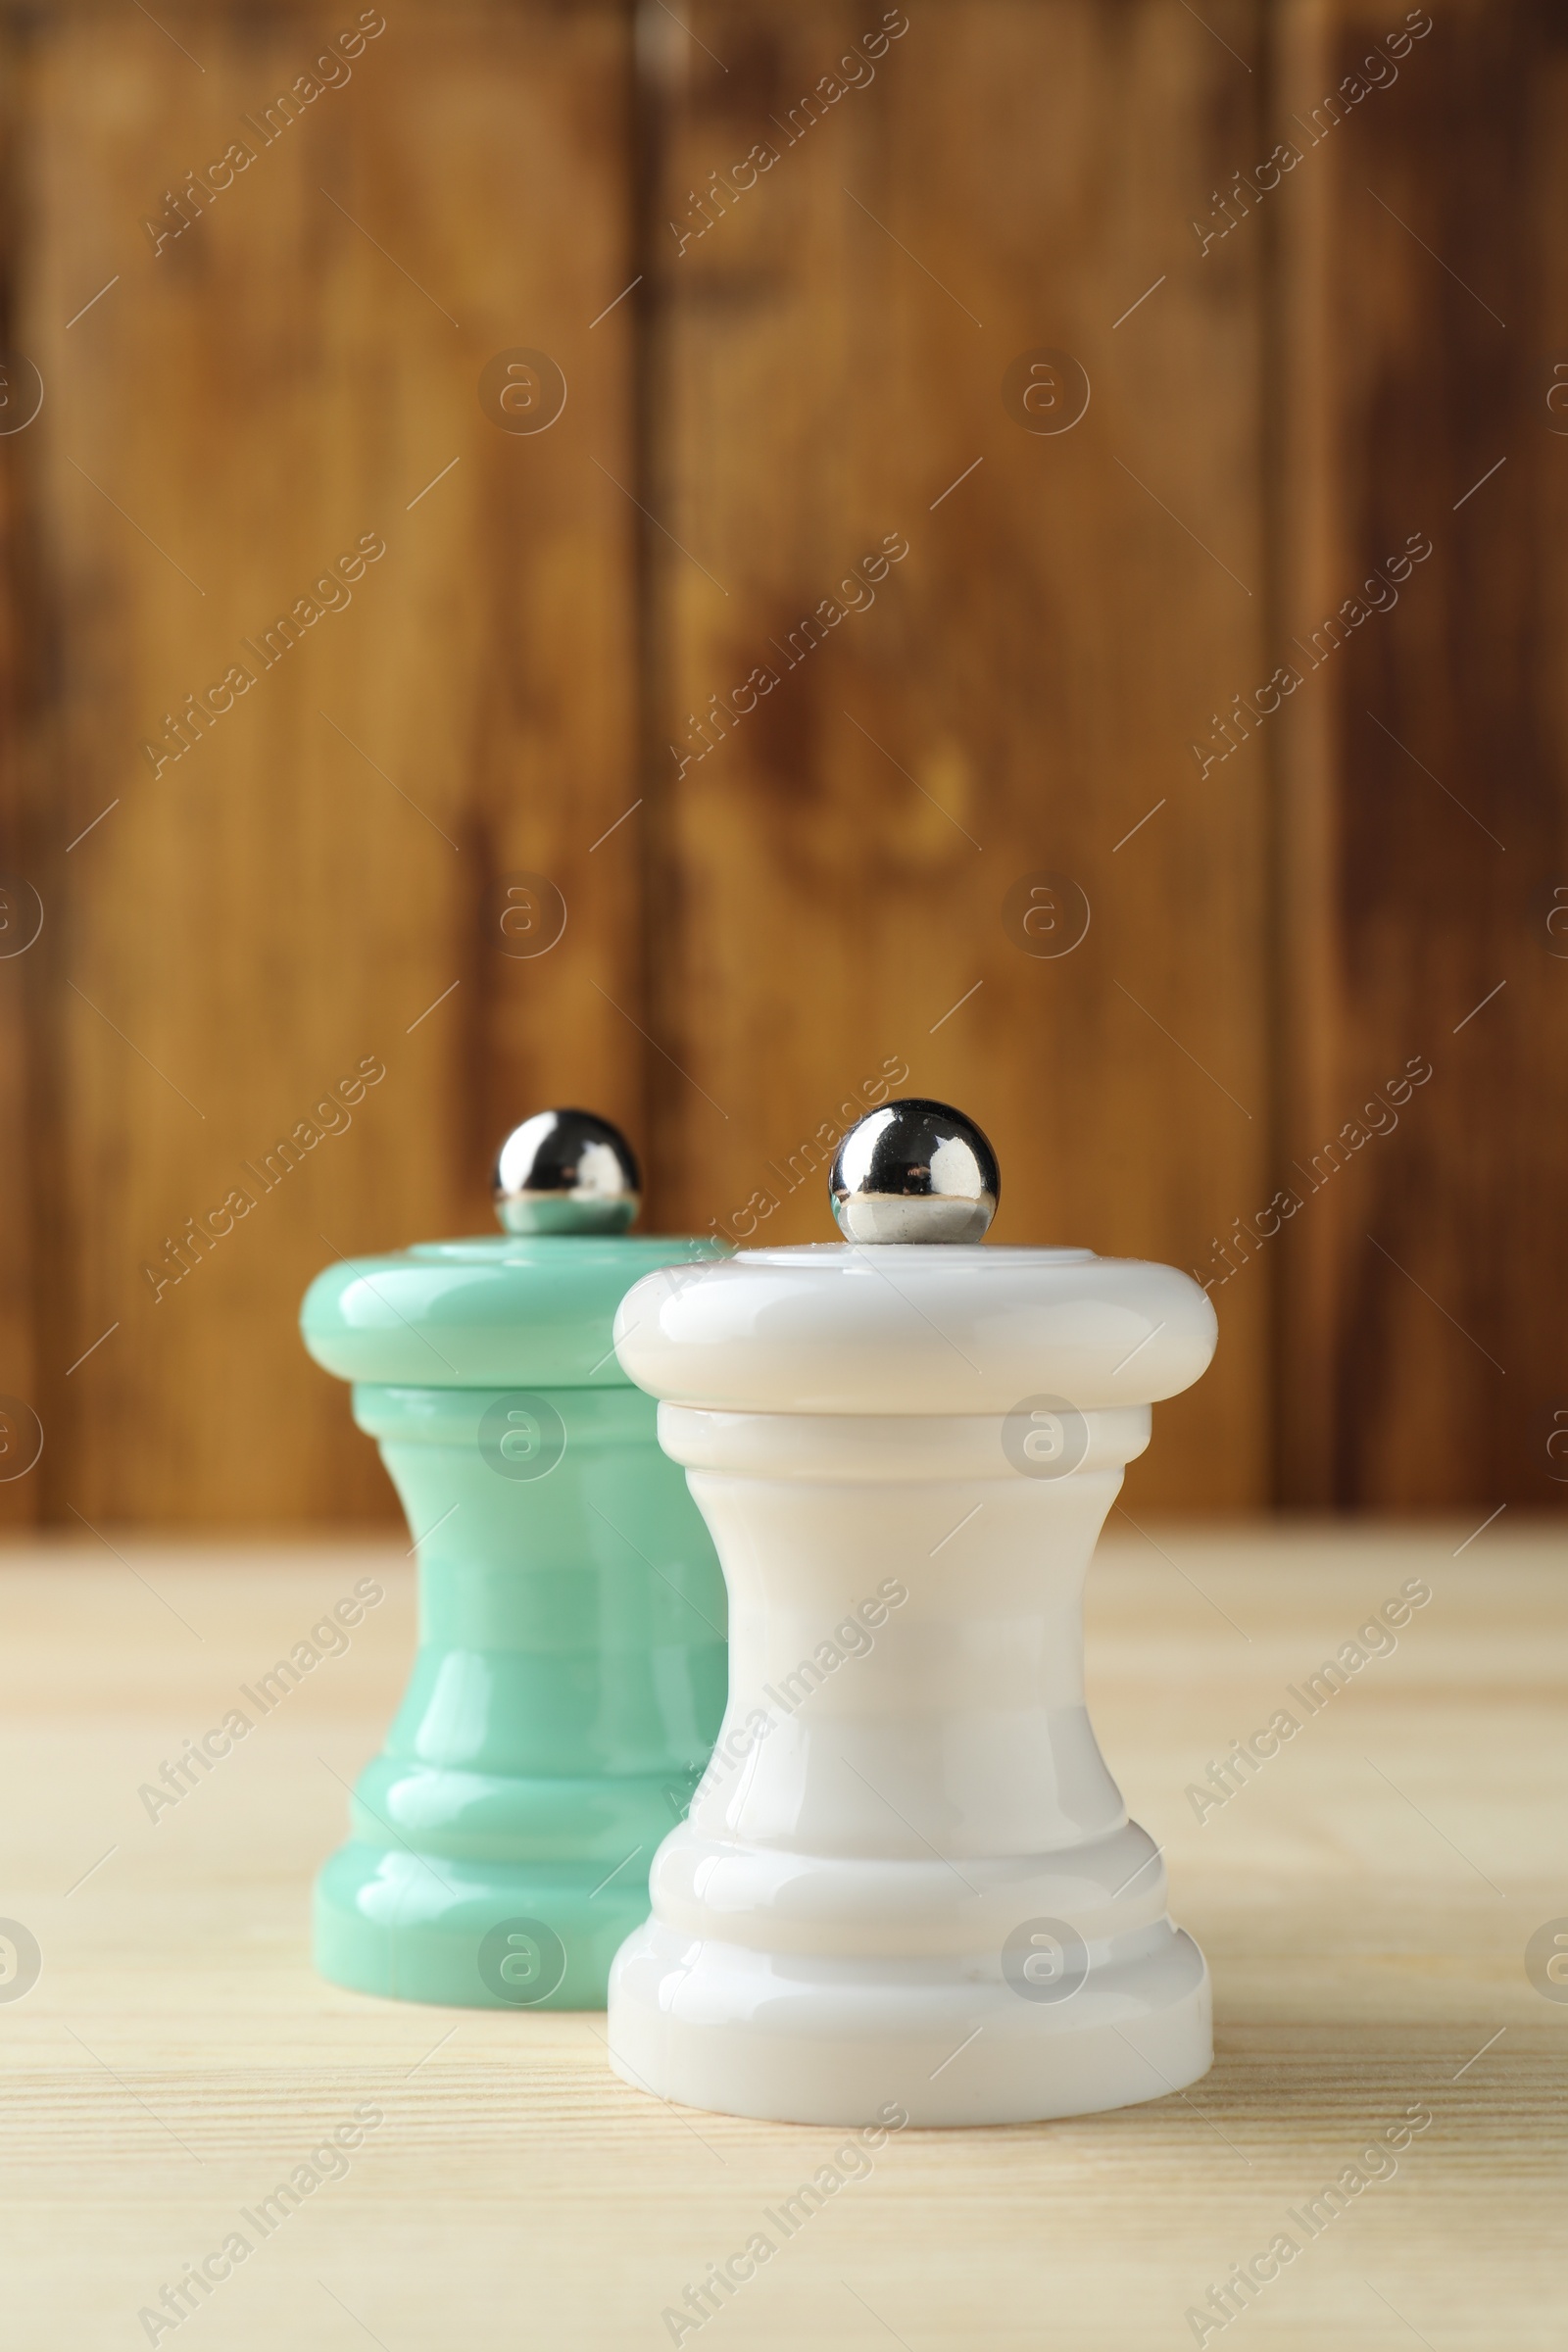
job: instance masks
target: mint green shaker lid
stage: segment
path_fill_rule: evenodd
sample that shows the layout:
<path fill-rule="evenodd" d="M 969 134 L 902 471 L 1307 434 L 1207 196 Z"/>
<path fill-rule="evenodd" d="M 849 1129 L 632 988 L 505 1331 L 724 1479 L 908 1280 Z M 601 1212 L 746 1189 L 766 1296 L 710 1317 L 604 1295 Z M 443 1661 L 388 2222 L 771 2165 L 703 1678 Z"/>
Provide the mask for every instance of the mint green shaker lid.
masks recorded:
<path fill-rule="evenodd" d="M 635 1157 L 617 1129 L 591 1113 L 564 1108 L 537 1114 L 513 1132 L 500 1149 L 493 1182 L 502 1236 L 423 1243 L 394 1254 L 339 1261 L 313 1281 L 302 1305 L 301 1329 L 308 1351 L 328 1371 L 351 1382 L 430 1387 L 629 1387 L 613 1351 L 612 1322 L 622 1298 L 642 1276 L 661 1267 L 703 1263 L 730 1254 L 724 1243 L 675 1237 L 634 1237 L 623 1231 L 638 1211 L 641 1186 Z"/>

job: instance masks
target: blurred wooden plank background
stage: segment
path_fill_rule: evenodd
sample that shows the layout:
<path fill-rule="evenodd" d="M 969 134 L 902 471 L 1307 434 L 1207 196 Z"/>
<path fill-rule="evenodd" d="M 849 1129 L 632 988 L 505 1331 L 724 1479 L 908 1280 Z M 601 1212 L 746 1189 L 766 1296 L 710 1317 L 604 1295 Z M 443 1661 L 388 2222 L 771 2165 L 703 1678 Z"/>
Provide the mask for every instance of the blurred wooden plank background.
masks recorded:
<path fill-rule="evenodd" d="M 1315 2 L 1285 13 L 1280 106 L 1305 153 L 1280 230 L 1282 627 L 1311 651 L 1297 723 L 1278 740 L 1287 825 L 1285 1049 L 1293 1074 L 1281 1158 L 1308 1163 L 1347 1119 L 1387 1120 L 1376 1100 L 1413 1055 L 1434 1072 L 1387 1133 L 1306 1198 L 1298 1241 L 1281 1257 L 1281 1489 L 1290 1501 L 1402 1509 L 1451 1504 L 1560 1506 L 1568 1460 L 1568 1351 L 1560 1307 L 1568 1262 L 1561 1203 L 1568 1153 L 1568 856 L 1562 636 L 1568 437 L 1568 339 L 1563 220 L 1568 27 L 1560 11 L 1523 3 L 1410 12 L 1419 35 L 1380 87 L 1368 57 L 1398 12 Z M 1329 655 L 1312 636 L 1346 597 L 1385 595 L 1369 582 L 1414 532 L 1434 550 L 1398 588 L 1398 609 L 1372 612 Z M 1314 107 L 1350 82 L 1349 116 L 1328 132 Z"/>
<path fill-rule="evenodd" d="M 208 1521 L 385 1515 L 391 1502 L 374 1453 L 347 1424 L 345 1396 L 299 1362 L 296 1297 L 329 1256 L 484 1222 L 486 1151 L 522 1104 L 581 1095 L 639 1124 L 642 1040 L 623 1014 L 638 987 L 635 876 L 589 848 L 635 795 L 634 524 L 630 315 L 590 321 L 630 276 L 630 64 L 619 11 L 490 8 L 410 12 L 322 68 L 330 36 L 378 13 L 220 9 L 169 17 L 81 9 L 12 24 L 13 59 L 26 90 L 14 334 L 50 388 L 39 423 L 8 443 L 35 576 L 18 583 L 35 696 L 19 858 L 51 918 L 33 951 L 28 1136 L 38 1220 L 34 1394 L 49 1439 L 29 1494 L 46 1518 Z M 546 434 L 513 434 L 482 412 L 475 386 L 493 354 L 544 345 L 569 377 L 567 410 Z M 505 953 L 496 895 L 510 873 L 546 871 L 570 905 L 566 937 L 535 959 Z M 257 682 L 156 776 L 141 744 L 237 661 Z M 257 1206 L 156 1301 L 142 1265 L 169 1272 L 164 1241 L 248 1184 Z M 157 253 L 142 220 L 237 139 L 255 158 Z M 244 1173 L 304 1122 L 330 1129 L 269 1194 Z M 327 607 L 267 669 L 269 628 L 307 599 Z M 368 534 L 386 550 L 343 592 L 317 583 Z M 357 1105 L 315 1112 L 367 1056 L 386 1071 Z M 320 89 L 266 140 L 268 105 L 302 81 Z"/>
<path fill-rule="evenodd" d="M 1222 1352 L 1129 1482 L 1128 1506 L 1558 1504 L 1568 1438 L 1553 1216 L 1568 1102 L 1553 1053 L 1568 977 L 1560 683 L 1551 664 L 1567 444 L 1545 407 L 1561 320 L 1561 27 L 1532 1 L 1381 13 L 1360 0 L 1097 0 L 520 5 L 117 9 L 5 9 L 4 343 L 42 372 L 41 413 L 0 438 L 6 938 L 39 937 L 0 961 L 0 1389 L 40 1417 L 43 1457 L 0 1490 L 9 1520 L 213 1524 L 384 1517 L 391 1497 L 339 1392 L 303 1359 L 293 1308 L 326 1257 L 486 1224 L 485 1159 L 506 1125 L 545 1101 L 585 1100 L 624 1121 L 649 1163 L 651 1224 L 787 1241 L 825 1237 L 820 1161 L 871 1080 L 960 1100 L 996 1136 L 1007 1184 L 999 1237 L 1169 1257 L 1214 1282 Z M 319 1106 L 320 1141 L 175 1286 L 169 1249 Z M 1315 634 L 1382 561 L 1425 533 L 1433 551 L 1314 663 Z M 239 661 L 256 682 L 204 723 L 189 709 Z M 1433 1069 L 1388 1116 L 1361 1108 L 1413 1059 Z M 365 538 L 386 547 L 340 590 L 316 584 Z M 327 1092 L 365 1060 L 386 1071 L 338 1114 Z M 268 662 L 267 631 L 293 611 L 301 638 Z M 192 748 L 153 768 L 183 708 Z"/>
<path fill-rule="evenodd" d="M 795 1182 L 811 1138 L 886 1056 L 907 1071 L 907 1090 L 970 1104 L 995 1136 L 1005 1176 L 1000 1239 L 1078 1238 L 1103 1250 L 1190 1260 L 1212 1199 L 1250 1202 L 1263 1179 L 1269 1113 L 1262 961 L 1267 863 L 1259 778 L 1204 794 L 1183 769 L 1189 734 L 1261 661 L 1258 253 L 1193 270 L 1186 208 L 1252 134 L 1249 77 L 1177 8 L 979 4 L 925 12 L 878 53 L 866 9 L 703 5 L 654 48 L 660 150 L 652 220 L 701 220 L 685 197 L 760 146 L 778 159 L 698 237 L 654 237 L 656 505 L 674 536 L 654 554 L 653 769 L 672 795 L 665 855 L 682 919 L 656 973 L 654 1004 L 694 1085 L 667 1094 L 661 1138 L 683 1219 L 709 1208 L 715 1180 L 732 1227 L 798 1242 L 822 1235 L 822 1176 Z M 1163 1500 L 1255 1502 L 1267 1492 L 1266 1300 L 1260 1289 L 1240 1302 L 1209 1382 L 1164 1416 L 1154 1482 Z M 1090 380 L 1089 409 L 1067 431 L 1027 430 L 1003 400 L 1010 365 L 1039 348 L 1066 350 Z M 1059 933 L 1068 954 L 1028 953 L 1008 894 L 1040 872 L 1077 887 Z M 691 726 L 761 664 L 779 680 L 706 752 Z M 1125 141 L 1126 172 L 1103 171 L 1108 126 L 1160 121 L 1159 138 Z M 891 540 L 908 551 L 874 583 L 854 566 Z M 818 121 L 802 102 L 827 75 L 845 92 Z M 817 612 L 827 633 L 808 649 L 802 621 Z"/>

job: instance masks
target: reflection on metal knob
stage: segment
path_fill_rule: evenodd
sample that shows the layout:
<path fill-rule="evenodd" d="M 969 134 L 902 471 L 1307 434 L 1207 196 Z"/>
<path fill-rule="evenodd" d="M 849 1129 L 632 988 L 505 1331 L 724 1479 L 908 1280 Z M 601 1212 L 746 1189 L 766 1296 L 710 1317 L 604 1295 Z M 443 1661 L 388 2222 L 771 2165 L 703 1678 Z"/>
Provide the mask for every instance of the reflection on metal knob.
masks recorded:
<path fill-rule="evenodd" d="M 858 1243 L 977 1243 L 987 1231 L 1000 1200 L 1000 1174 L 995 1152 L 980 1127 L 951 1106 L 925 1099 L 906 1099 L 886 1104 L 858 1122 L 842 1141 L 829 1177 L 834 1215 L 845 1238 Z"/>
<path fill-rule="evenodd" d="M 622 1134 L 608 1121 L 580 1109 L 564 1107 L 538 1112 L 514 1129 L 499 1150 L 493 1180 L 496 1212 L 504 1229 L 515 1235 L 621 1233 L 633 1223 L 640 1205 L 640 1173 L 635 1156 Z"/>

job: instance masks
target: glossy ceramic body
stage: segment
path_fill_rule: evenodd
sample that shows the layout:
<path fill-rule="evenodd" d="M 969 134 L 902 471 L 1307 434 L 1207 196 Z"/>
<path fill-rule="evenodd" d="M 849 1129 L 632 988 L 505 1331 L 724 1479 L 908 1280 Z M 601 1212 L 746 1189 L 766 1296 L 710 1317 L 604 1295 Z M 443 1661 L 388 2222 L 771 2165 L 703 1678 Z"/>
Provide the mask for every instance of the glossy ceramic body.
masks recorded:
<path fill-rule="evenodd" d="M 619 1237 L 536 1236 L 424 1246 L 395 1257 L 342 1262 L 313 1284 L 301 1316 L 307 1347 L 326 1368 L 354 1381 L 354 1417 L 378 1444 L 419 1548 L 420 1648 L 384 1750 L 359 1777 L 348 1842 L 323 1867 L 316 1891 L 316 1965 L 336 1983 L 399 1998 L 473 2006 L 602 2007 L 612 1953 L 647 1910 L 648 1864 L 705 1764 L 725 1699 L 724 1591 L 710 1543 L 679 1471 L 658 1448 L 653 1403 L 626 1383 L 612 1353 L 611 1319 L 626 1288 L 653 1266 L 690 1267 L 701 1246 Z"/>
<path fill-rule="evenodd" d="M 617 1955 L 610 1989 L 612 2061 L 629 2082 L 697 2106 L 786 2121 L 865 2125 L 896 2100 L 917 2125 L 1024 2121 L 1116 2106 L 1181 2088 L 1210 2064 L 1209 1988 L 1201 1954 L 1167 1917 L 1163 1865 L 1149 1836 L 1129 1820 L 1084 1709 L 1081 1598 L 1084 1573 L 1127 1462 L 1148 1445 L 1151 1403 L 1196 1379 L 1215 1345 L 1213 1310 L 1196 1285 L 1170 1270 L 1073 1253 L 940 1246 L 747 1252 L 676 1295 L 655 1276 L 628 1297 L 617 1335 L 622 1363 L 662 1403 L 660 1437 L 681 1463 L 716 1540 L 730 1591 L 731 1691 L 724 1727 L 688 1819 L 663 1841 L 652 1875 L 653 1916 Z"/>

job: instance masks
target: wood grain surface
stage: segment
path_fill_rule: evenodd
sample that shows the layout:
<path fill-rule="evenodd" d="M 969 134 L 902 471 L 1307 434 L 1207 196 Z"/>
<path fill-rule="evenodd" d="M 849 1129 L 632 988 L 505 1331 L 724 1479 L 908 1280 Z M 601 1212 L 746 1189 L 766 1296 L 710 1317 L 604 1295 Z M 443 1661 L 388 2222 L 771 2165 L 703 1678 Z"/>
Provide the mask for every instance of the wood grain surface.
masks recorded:
<path fill-rule="evenodd" d="M 1284 2231 L 1300 2252 L 1244 2312 L 1204 2340 L 1380 2352 L 1411 2339 L 1445 2352 L 1555 2352 L 1568 2322 L 1561 2267 L 1567 2006 L 1541 1994 L 1525 1974 L 1527 1943 L 1564 1910 L 1559 1800 L 1568 1641 L 1559 1544 L 1496 1528 L 1428 1527 L 1399 1535 L 1182 1531 L 1114 1521 L 1090 1583 L 1090 1702 L 1107 1758 L 1135 1813 L 1165 1847 L 1174 1912 L 1205 1948 L 1216 1984 L 1214 2071 L 1187 2095 L 1102 2117 L 1030 2128 L 900 2133 L 695 2334 L 725 2346 L 1161 2352 L 1196 2339 L 1189 2310 Z M 42 1948 L 42 1976 L 24 1997 L 0 2002 L 7 2340 L 18 2352 L 98 2352 L 144 2342 L 161 2291 L 238 2228 L 253 2250 L 231 2277 L 160 2342 L 333 2352 L 449 2352 L 457 2344 L 570 2345 L 606 2352 L 672 2341 L 663 2315 L 841 2145 L 840 2134 L 763 2126 L 656 2104 L 611 2077 L 601 2016 L 522 2016 L 400 2006 L 333 1989 L 311 1973 L 306 1929 L 309 1880 L 346 1819 L 345 1784 L 379 1744 L 413 1643 L 412 1592 L 401 1547 L 11 1549 L 0 1572 L 2 1756 L 12 1796 L 4 1909 Z M 325 1660 L 274 1714 L 154 1824 L 137 1799 L 141 1785 L 368 1571 L 386 1587 L 345 1655 Z M 382 2117 L 331 2178 L 267 2237 L 241 2220 L 338 2127 L 368 2107 Z M 1412 1583 L 1432 1596 L 1311 1716 L 1290 1693 Z M 1293 1740 L 1200 1822 L 1188 1786 L 1288 1707 L 1300 1720 Z M 1415 2109 L 1421 2128 L 1312 2237 L 1289 2218 Z"/>
<path fill-rule="evenodd" d="M 390 1491 L 293 1331 L 297 1297 L 330 1255 L 487 1226 L 487 1158 L 512 1120 L 554 1099 L 618 1116 L 648 1160 L 650 1225 L 789 1241 L 828 1238 L 821 1172 L 841 1129 L 885 1089 L 956 1098 L 996 1136 L 1006 1176 L 999 1242 L 1077 1242 L 1195 1267 L 1221 1316 L 1220 1355 L 1131 1479 L 1131 1507 L 1561 1508 L 1568 1497 L 1568 1373 L 1560 1331 L 1568 882 L 1560 637 L 1568 370 L 1562 24 L 1540 0 L 1385 10 L 1373 0 L 749 1 L 203 6 L 0 5 L 0 341 L 42 370 L 43 409 L 0 445 L 0 1469 L 44 1430 L 35 1469 L 0 1480 L 0 1526 L 385 1521 Z M 568 396 L 546 431 L 512 431 L 493 377 L 520 352 L 545 353 Z M 520 875 L 566 923 L 538 956 L 500 927 Z M 240 661 L 256 674 L 174 760 L 170 730 Z M 339 588 L 316 589 L 367 534 L 387 550 Z M 254 1204 L 216 1241 L 189 1237 L 240 1186 Z M 302 1155 L 282 1181 L 249 1177 L 291 1135 Z M 387 1075 L 331 1107 L 367 1056 Z"/>
<path fill-rule="evenodd" d="M 1565 713 L 1560 666 L 1545 651 L 1560 628 L 1568 473 L 1568 286 L 1561 244 L 1568 57 L 1561 15 L 1530 4 L 1444 9 L 1406 52 L 1370 64 L 1398 12 L 1309 0 L 1282 12 L 1281 107 L 1303 157 L 1277 204 L 1282 322 L 1282 633 L 1304 681 L 1277 742 L 1287 839 L 1285 912 L 1291 975 L 1282 1044 L 1290 1078 L 1281 1165 L 1304 1204 L 1284 1264 L 1281 1491 L 1292 1501 L 1387 1509 L 1484 1498 L 1557 1506 L 1568 1465 L 1568 1392 L 1557 1300 L 1568 1269 L 1559 1207 L 1568 1133 L 1568 956 Z M 1434 1071 L 1394 1133 L 1379 1099 L 1413 1055 Z M 1433 551 L 1393 590 L 1376 576 L 1414 533 Z M 1356 1164 L 1323 1177 L 1318 1154 L 1359 1121 Z M 1363 608 L 1335 644 L 1324 625 L 1350 598 Z M 1323 94 L 1349 89 L 1342 120 L 1330 120 Z"/>
<path fill-rule="evenodd" d="M 591 321 L 626 281 L 630 106 L 620 13 L 597 8 L 404 12 L 318 82 L 309 68 L 352 11 L 205 11 L 161 28 L 143 12 L 68 11 L 12 30 L 30 104 L 23 163 L 32 221 L 15 333 L 50 389 L 40 425 L 7 444 L 46 564 L 49 628 L 28 866 L 50 913 L 35 951 L 32 1126 L 43 1281 L 33 1399 L 50 1436 L 33 1489 L 45 1515 L 197 1520 L 388 1515 L 387 1488 L 332 1387 L 303 1359 L 293 1314 L 308 1279 L 334 1255 L 489 1223 L 485 1179 L 498 1135 L 540 1102 L 582 1098 L 641 1123 L 636 897 L 631 862 L 592 846 L 635 797 L 634 651 L 628 313 Z M 475 391 L 494 354 L 536 345 L 555 353 L 570 388 L 560 421 L 537 435 L 500 429 Z M 566 933 L 548 956 L 514 957 L 498 925 L 507 876 L 545 872 L 567 905 Z M 162 194 L 238 140 L 254 157 L 176 237 Z M 162 719 L 239 662 L 255 679 L 172 760 Z M 148 1278 L 179 1272 L 165 1247 L 240 1187 L 255 1205 L 158 1296 Z M 269 1191 L 267 1157 L 280 1136 L 304 1148 Z M 304 79 L 320 91 L 293 117 L 267 104 Z M 352 1097 L 364 1060 L 385 1073 Z"/>
<path fill-rule="evenodd" d="M 1259 776 L 1200 789 L 1188 743 L 1261 659 L 1259 247 L 1201 266 L 1186 213 L 1253 135 L 1250 78 L 1176 9 L 985 5 L 889 14 L 891 42 L 867 8 L 706 7 L 659 37 L 661 145 L 651 260 L 657 451 L 653 588 L 659 661 L 650 768 L 665 813 L 659 841 L 680 921 L 650 993 L 688 1084 L 665 1090 L 660 1144 L 679 1220 L 709 1213 L 716 1175 L 724 1230 L 783 1242 L 822 1238 L 822 1157 L 888 1066 L 909 1091 L 964 1102 L 996 1139 L 1005 1177 L 998 1240 L 1071 1242 L 1192 1264 L 1224 1212 L 1263 1195 L 1269 1092 L 1263 915 L 1268 876 Z M 1239 1295 L 1213 1376 L 1182 1405 L 1142 1491 L 1165 1500 L 1257 1501 L 1267 1493 L 1266 1293 Z M 1087 381 L 1088 409 L 1068 430 L 1029 430 L 1008 368 L 1038 350 L 1063 350 Z M 1013 899 L 1039 874 L 1061 876 L 1055 926 L 1028 933 Z M 1159 120 L 1158 136 L 1115 140 L 1122 167 L 1106 171 L 1109 128 Z M 1067 419 L 1083 395 L 1070 392 L 1034 421 Z"/>

